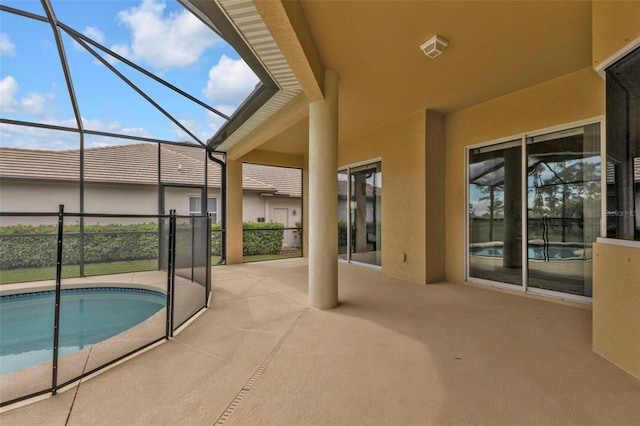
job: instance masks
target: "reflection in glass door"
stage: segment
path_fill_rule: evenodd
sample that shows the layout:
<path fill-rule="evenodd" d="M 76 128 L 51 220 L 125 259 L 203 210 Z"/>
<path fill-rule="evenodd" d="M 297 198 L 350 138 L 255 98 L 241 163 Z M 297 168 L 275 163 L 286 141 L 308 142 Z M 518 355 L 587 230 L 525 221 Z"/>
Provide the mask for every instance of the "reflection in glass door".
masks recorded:
<path fill-rule="evenodd" d="M 473 149 L 469 153 L 469 275 L 472 277 L 511 284 L 522 285 L 521 222 L 521 139 L 481 148 Z"/>
<path fill-rule="evenodd" d="M 342 170 L 338 172 L 338 253 L 339 259 L 349 261 L 349 252 L 348 248 L 350 239 L 348 229 L 348 218 L 349 212 L 347 208 L 348 204 L 349 186 L 348 170 Z"/>
<path fill-rule="evenodd" d="M 338 248 L 339 258 L 348 261 L 381 266 L 381 208 L 382 186 L 381 181 L 382 175 L 380 162 L 349 168 L 338 172 L 338 220 L 339 224 L 338 237 Z"/>
<path fill-rule="evenodd" d="M 468 277 L 475 280 L 521 286 L 523 290 L 542 293 L 550 292 L 574 295 L 576 299 L 592 296 L 592 244 L 600 234 L 601 202 L 600 123 L 595 123 L 570 129 L 528 137 L 468 150 Z"/>
<path fill-rule="evenodd" d="M 590 297 L 592 293 L 592 244 L 599 234 L 601 214 L 601 172 L 599 124 L 594 124 L 583 127 L 527 138 L 528 173 L 527 178 L 528 226 L 528 286 L 536 288 Z"/>

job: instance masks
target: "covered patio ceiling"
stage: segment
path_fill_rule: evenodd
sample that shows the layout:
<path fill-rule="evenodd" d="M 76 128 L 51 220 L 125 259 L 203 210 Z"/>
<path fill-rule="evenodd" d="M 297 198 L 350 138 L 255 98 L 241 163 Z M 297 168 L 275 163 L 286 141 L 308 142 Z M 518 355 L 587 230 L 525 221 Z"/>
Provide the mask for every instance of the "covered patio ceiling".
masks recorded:
<path fill-rule="evenodd" d="M 427 109 L 446 114 L 591 66 L 591 1 L 555 2 L 525 1 L 512 2 L 490 1 L 477 2 L 413 1 L 298 1 L 272 2 L 259 0 L 239 2 L 255 8 L 303 90 L 307 102 L 299 102 L 285 114 L 269 113 L 270 125 L 259 128 L 251 134 L 252 144 L 240 150 L 235 144 L 226 144 L 225 150 L 237 156 L 253 148 L 297 154 L 306 153 L 308 126 L 305 119 L 308 100 L 314 100 L 318 86 L 322 87 L 322 73 L 317 69 L 336 71 L 340 77 L 340 140 L 347 140 L 414 112 Z M 428 58 L 419 46 L 436 33 L 450 42 L 443 54 L 434 59 Z M 255 39 L 252 47 L 259 47 L 265 39 Z M 309 75 L 316 77 L 316 82 L 309 82 Z"/>

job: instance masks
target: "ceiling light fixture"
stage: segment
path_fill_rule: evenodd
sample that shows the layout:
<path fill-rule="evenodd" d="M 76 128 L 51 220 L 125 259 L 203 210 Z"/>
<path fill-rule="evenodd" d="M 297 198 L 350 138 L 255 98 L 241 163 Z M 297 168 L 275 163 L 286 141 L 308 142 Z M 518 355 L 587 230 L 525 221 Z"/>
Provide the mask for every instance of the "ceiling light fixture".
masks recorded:
<path fill-rule="evenodd" d="M 437 35 L 434 36 L 420 45 L 420 49 L 430 58 L 434 58 L 440 55 L 443 51 L 446 46 L 448 46 L 448 41 Z"/>

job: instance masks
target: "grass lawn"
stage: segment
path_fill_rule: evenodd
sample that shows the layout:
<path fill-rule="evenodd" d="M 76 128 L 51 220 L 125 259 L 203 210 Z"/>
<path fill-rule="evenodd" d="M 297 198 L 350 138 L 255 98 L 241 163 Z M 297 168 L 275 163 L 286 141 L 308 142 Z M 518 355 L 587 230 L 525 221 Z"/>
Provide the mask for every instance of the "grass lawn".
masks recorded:
<path fill-rule="evenodd" d="M 157 259 L 143 260 L 90 264 L 85 264 L 84 268 L 85 276 L 105 275 L 132 272 L 155 270 L 159 267 Z M 24 268 L 8 270 L 0 270 L 0 284 L 50 280 L 54 280 L 56 271 L 54 266 L 51 267 L 33 268 Z M 244 256 L 242 261 L 246 263 L 253 262 L 280 259 L 300 257 L 300 253 L 291 253 L 290 254 L 264 255 Z M 62 267 L 62 277 L 66 278 L 79 277 L 79 265 L 67 265 Z M 216 266 L 220 258 L 216 256 L 211 258 L 211 265 Z"/>
<path fill-rule="evenodd" d="M 261 255 L 243 256 L 243 262 L 246 263 L 252 262 L 272 260 L 281 259 L 301 257 L 301 253 L 291 253 L 289 254 L 267 255 Z"/>
<path fill-rule="evenodd" d="M 92 264 L 85 264 L 84 271 L 86 276 L 102 275 L 153 270 L 157 269 L 159 262 L 155 259 L 150 260 L 145 260 L 127 261 Z M 25 268 L 0 271 L 0 284 L 36 281 L 55 279 L 56 270 L 55 267 L 45 267 L 41 268 Z M 62 268 L 62 278 L 79 277 L 79 265 L 69 265 Z"/>

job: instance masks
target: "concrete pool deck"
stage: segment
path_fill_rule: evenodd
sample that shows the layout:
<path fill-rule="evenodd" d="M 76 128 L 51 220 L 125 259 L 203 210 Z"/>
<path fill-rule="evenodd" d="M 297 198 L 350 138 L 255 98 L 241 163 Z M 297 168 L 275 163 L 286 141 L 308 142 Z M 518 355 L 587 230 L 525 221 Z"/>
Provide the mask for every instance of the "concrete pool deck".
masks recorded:
<path fill-rule="evenodd" d="M 640 425 L 640 381 L 591 351 L 591 310 L 468 285 L 443 283 L 425 286 L 385 276 L 380 272 L 339 264 L 341 306 L 327 312 L 307 308 L 307 259 L 292 259 L 212 268 L 213 294 L 211 307 L 173 339 L 50 398 L 0 413 L 2 425 L 177 424 L 281 425 L 460 424 L 509 425 L 515 424 Z"/>

